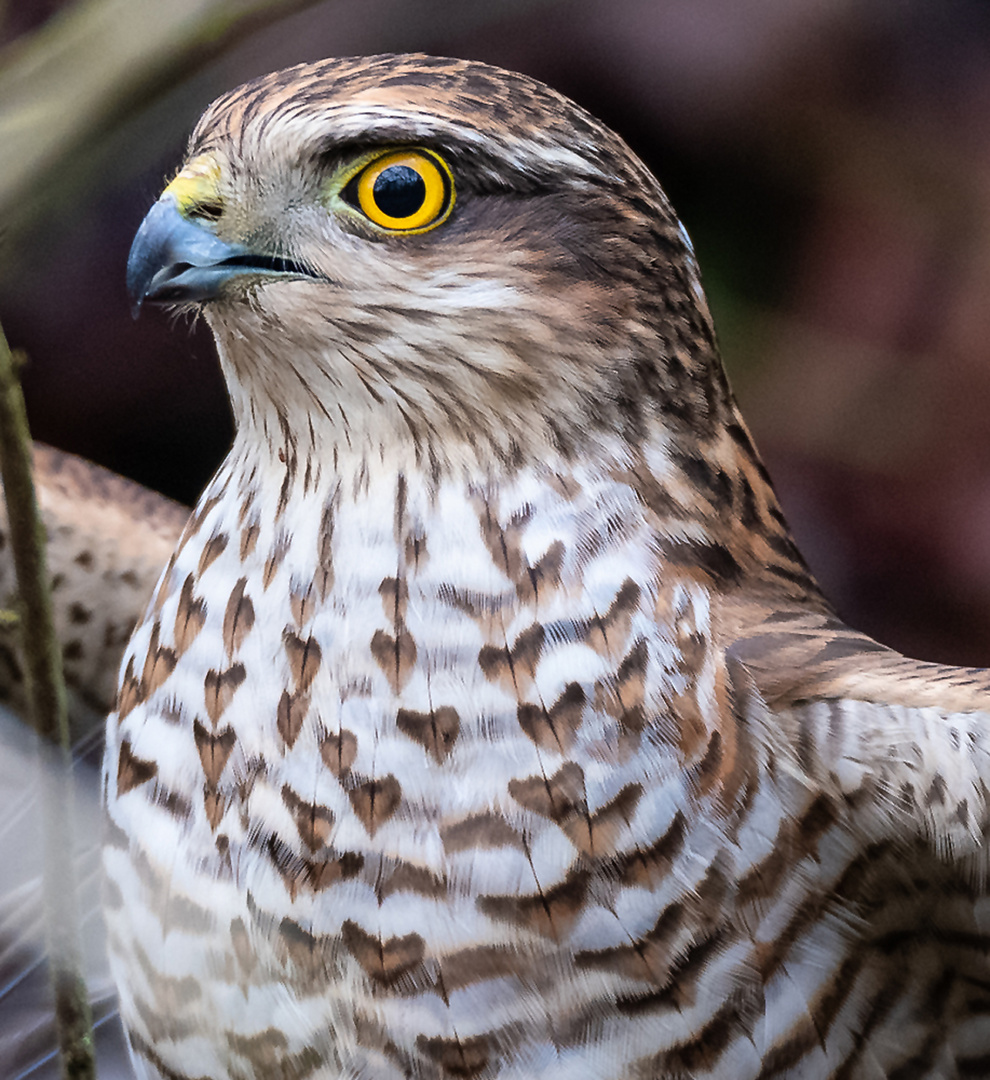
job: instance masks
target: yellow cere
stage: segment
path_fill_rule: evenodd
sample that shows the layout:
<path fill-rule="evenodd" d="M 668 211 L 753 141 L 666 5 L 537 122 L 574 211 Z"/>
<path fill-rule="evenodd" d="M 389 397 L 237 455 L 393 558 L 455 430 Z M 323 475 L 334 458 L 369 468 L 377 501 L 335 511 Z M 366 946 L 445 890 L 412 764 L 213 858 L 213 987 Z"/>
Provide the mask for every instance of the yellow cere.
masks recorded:
<path fill-rule="evenodd" d="M 385 228 L 406 232 L 421 232 L 438 225 L 448 217 L 453 205 L 453 177 L 446 163 L 436 155 L 424 150 L 405 149 L 387 153 L 368 164 L 359 175 L 357 183 L 357 198 L 360 209 L 375 224 Z M 395 177 L 400 169 L 413 171 L 421 182 L 410 187 L 411 205 L 401 206 L 407 212 L 400 215 L 388 212 L 392 209 L 387 191 L 390 174 Z M 410 204 L 408 195 L 404 203 Z"/>
<path fill-rule="evenodd" d="M 219 202 L 219 188 L 220 166 L 212 155 L 203 155 L 188 162 L 165 189 L 162 196 L 171 195 L 184 215 L 194 214 L 198 209 L 209 206 L 216 206 Z"/>

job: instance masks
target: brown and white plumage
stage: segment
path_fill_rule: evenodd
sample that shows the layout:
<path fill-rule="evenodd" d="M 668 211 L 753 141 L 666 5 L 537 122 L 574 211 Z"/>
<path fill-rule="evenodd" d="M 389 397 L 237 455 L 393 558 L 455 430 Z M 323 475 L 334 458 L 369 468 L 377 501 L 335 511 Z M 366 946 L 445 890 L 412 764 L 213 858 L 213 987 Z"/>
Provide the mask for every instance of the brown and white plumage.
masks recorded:
<path fill-rule="evenodd" d="M 468 62 L 384 56 L 297 67 L 250 83 L 215 102 L 193 132 L 187 164 L 142 227 L 130 264 L 135 297 L 197 305 L 215 334 L 238 426 L 232 452 L 202 497 L 128 649 L 107 743 L 107 909 L 111 956 L 139 1073 L 148 1077 L 592 1078 L 990 1076 L 990 983 L 985 890 L 990 677 L 908 661 L 839 623 L 802 562 L 727 386 L 689 242 L 655 180 L 614 133 L 534 80 Z M 397 233 L 371 223 L 351 195 L 350 179 L 389 148 L 413 148 L 449 168 L 454 203 L 435 227 Z"/>

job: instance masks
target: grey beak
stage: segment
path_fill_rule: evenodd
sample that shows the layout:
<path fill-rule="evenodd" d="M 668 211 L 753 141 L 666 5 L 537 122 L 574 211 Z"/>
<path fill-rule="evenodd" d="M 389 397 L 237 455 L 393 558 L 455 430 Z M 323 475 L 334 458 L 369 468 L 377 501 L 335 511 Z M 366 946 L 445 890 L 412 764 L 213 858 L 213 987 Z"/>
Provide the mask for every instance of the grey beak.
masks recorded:
<path fill-rule="evenodd" d="M 132 314 L 137 319 L 143 302 L 174 303 L 204 301 L 218 297 L 227 281 L 236 276 L 315 278 L 307 268 L 290 260 L 258 253 L 243 245 L 227 242 L 215 235 L 208 222 L 184 217 L 172 194 L 165 194 L 149 211 L 138 230 L 132 245 L 127 264 L 126 283 L 132 303 Z"/>

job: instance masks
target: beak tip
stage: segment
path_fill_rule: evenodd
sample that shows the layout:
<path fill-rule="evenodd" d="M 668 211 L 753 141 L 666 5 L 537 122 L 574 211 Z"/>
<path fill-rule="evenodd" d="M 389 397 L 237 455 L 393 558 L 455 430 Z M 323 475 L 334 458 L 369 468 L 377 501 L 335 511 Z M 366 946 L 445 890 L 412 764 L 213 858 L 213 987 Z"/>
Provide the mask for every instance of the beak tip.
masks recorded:
<path fill-rule="evenodd" d="M 129 299 L 132 318 L 136 320 L 139 316 L 144 302 L 148 295 L 150 284 L 156 268 L 154 261 L 148 257 L 148 253 L 144 248 L 139 246 L 136 240 L 128 260 L 126 279 L 126 291 Z"/>
<path fill-rule="evenodd" d="M 126 283 L 133 318 L 138 319 L 143 303 L 168 303 L 212 298 L 231 271 L 226 262 L 233 255 L 241 254 L 244 249 L 220 239 L 200 221 L 190 220 L 183 215 L 171 194 L 166 193 L 152 206 L 139 228 L 132 244 L 126 267 Z"/>

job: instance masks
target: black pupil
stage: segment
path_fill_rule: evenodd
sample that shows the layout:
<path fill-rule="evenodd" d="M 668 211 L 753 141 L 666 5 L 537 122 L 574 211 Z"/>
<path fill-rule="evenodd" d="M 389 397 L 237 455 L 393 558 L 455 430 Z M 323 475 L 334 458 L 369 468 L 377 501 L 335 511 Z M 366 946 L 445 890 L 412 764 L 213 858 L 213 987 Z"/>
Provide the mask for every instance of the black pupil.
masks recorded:
<path fill-rule="evenodd" d="M 384 214 L 394 218 L 407 218 L 421 208 L 426 196 L 426 185 L 420 174 L 408 165 L 393 165 L 383 170 L 374 183 L 373 192 L 375 203 Z"/>

